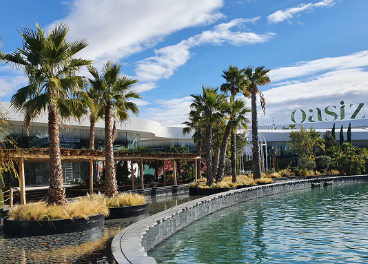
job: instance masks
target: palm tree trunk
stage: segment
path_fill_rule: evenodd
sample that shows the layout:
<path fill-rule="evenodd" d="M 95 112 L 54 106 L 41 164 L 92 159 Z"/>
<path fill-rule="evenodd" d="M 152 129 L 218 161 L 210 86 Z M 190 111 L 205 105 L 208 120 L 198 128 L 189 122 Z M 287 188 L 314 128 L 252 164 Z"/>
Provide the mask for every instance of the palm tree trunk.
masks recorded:
<path fill-rule="evenodd" d="M 67 204 L 65 193 L 65 189 L 63 187 L 63 179 L 61 162 L 61 158 L 59 140 L 58 114 L 57 107 L 51 103 L 48 107 L 48 118 L 49 124 L 48 128 L 49 138 L 49 143 L 50 165 L 50 174 L 49 178 L 50 182 L 50 187 L 48 193 L 48 204 Z"/>
<path fill-rule="evenodd" d="M 230 133 L 230 126 L 228 123 L 225 129 L 224 135 L 220 151 L 220 157 L 217 175 L 216 178 L 217 181 L 221 183 L 222 179 L 224 173 L 225 165 L 226 151 L 229 137 Z"/>
<path fill-rule="evenodd" d="M 261 178 L 260 164 L 259 155 L 259 149 L 258 128 L 257 112 L 256 97 L 256 91 L 253 90 L 252 93 L 251 103 L 252 111 L 252 140 L 253 146 L 252 150 L 253 154 L 253 175 L 254 179 L 258 179 Z"/>
<path fill-rule="evenodd" d="M 95 129 L 95 125 L 96 121 L 95 117 L 91 115 L 90 118 L 90 133 L 89 144 L 89 148 L 90 150 L 94 150 L 94 145 Z"/>
<path fill-rule="evenodd" d="M 237 173 L 236 170 L 236 133 L 233 132 L 235 131 L 231 131 L 231 158 L 232 176 L 232 182 L 235 183 L 236 183 L 237 179 L 236 174 Z"/>
<path fill-rule="evenodd" d="M 220 153 L 220 146 L 217 145 L 215 149 L 215 151 L 213 161 L 213 173 L 214 177 L 216 177 L 218 170 L 219 159 Z"/>
<path fill-rule="evenodd" d="M 207 174 L 207 184 L 209 185 L 213 183 L 214 179 L 213 180 L 212 161 L 212 126 L 211 124 L 207 124 L 206 127 L 206 156 Z"/>
<path fill-rule="evenodd" d="M 198 157 L 199 156 L 201 156 L 202 150 L 202 130 L 200 126 L 199 126 L 197 131 L 199 136 L 199 138 L 197 142 Z M 202 162 L 200 158 L 198 163 L 197 161 L 197 178 L 200 179 L 202 178 L 202 171 L 201 173 L 202 166 L 201 164 Z"/>
<path fill-rule="evenodd" d="M 117 188 L 117 184 L 115 172 L 115 167 L 113 147 L 112 134 L 112 113 L 111 104 L 107 104 L 105 108 L 105 195 L 108 197 L 112 197 L 118 194 Z"/>

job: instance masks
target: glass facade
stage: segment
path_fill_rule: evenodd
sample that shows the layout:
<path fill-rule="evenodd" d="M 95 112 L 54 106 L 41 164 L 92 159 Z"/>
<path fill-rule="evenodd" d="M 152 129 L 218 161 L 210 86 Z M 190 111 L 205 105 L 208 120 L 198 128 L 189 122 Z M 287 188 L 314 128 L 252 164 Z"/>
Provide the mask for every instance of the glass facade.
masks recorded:
<path fill-rule="evenodd" d="M 187 147 L 189 153 L 190 152 L 194 152 L 196 151 L 196 147 L 192 139 L 164 139 L 160 140 L 144 140 L 140 141 L 140 146 L 142 147 L 146 147 L 153 150 L 157 152 L 167 152 L 169 151 L 171 147 Z"/>
<path fill-rule="evenodd" d="M 9 134 L 15 141 L 20 148 L 45 148 L 49 147 L 48 128 L 47 126 L 30 126 L 29 131 L 29 135 L 27 135 L 26 131 L 22 125 L 10 125 L 11 132 Z M 89 149 L 89 128 L 84 128 L 73 126 L 60 126 L 59 134 L 60 136 L 60 148 L 81 149 Z M 49 163 L 45 162 L 25 162 L 25 176 L 26 186 L 49 186 Z M 64 184 L 70 184 L 86 180 L 89 178 L 89 162 L 62 162 L 62 165 Z M 122 147 L 127 148 L 139 146 L 140 142 L 140 134 L 118 130 L 116 139 L 114 142 L 114 149 L 115 151 Z M 104 129 L 99 128 L 95 130 L 95 150 L 104 150 Z M 17 180 L 9 173 L 4 175 L 4 182 L 17 187 Z M 11 148 L 10 144 L 8 147 Z"/>

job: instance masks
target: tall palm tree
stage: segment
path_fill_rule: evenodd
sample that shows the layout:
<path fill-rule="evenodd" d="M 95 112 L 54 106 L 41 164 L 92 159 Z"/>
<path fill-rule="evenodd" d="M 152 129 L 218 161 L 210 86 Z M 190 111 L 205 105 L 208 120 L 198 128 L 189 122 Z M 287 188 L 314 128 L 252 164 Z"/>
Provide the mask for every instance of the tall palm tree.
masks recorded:
<path fill-rule="evenodd" d="M 71 105 L 76 102 L 72 97 L 82 80 L 81 76 L 75 76 L 82 66 L 89 65 L 92 61 L 75 58 L 76 54 L 87 46 L 86 40 L 82 40 L 71 42 L 66 39 L 69 29 L 67 25 L 60 23 L 49 33 L 45 33 L 38 24 L 35 31 L 28 27 L 21 29 L 20 32 L 23 38 L 23 46 L 13 53 L 4 55 L 5 61 L 23 68 L 29 79 L 29 84 L 16 92 L 11 99 L 12 105 L 17 109 L 22 111 L 25 115 L 24 123 L 27 129 L 32 120 L 47 110 L 48 114 L 48 122 L 50 165 L 50 186 L 48 194 L 48 204 L 66 204 L 65 190 L 63 187 L 63 182 L 59 141 L 59 117 L 65 117 L 71 115 Z"/>
<path fill-rule="evenodd" d="M 194 99 L 190 107 L 193 110 L 195 110 L 201 113 L 201 122 L 205 125 L 206 149 L 206 155 L 207 177 L 207 183 L 208 185 L 212 184 L 214 180 L 213 176 L 212 159 L 212 154 L 213 150 L 212 143 L 212 128 L 214 123 L 218 120 L 223 117 L 222 110 L 223 106 L 226 96 L 222 94 L 218 94 L 216 89 L 209 87 L 202 87 L 203 95 L 190 95 Z"/>
<path fill-rule="evenodd" d="M 204 137 L 203 128 L 203 124 L 199 121 L 201 121 L 201 117 L 200 112 L 196 111 L 197 110 L 193 110 L 191 111 L 190 111 L 188 119 L 190 121 L 183 122 L 182 124 L 186 125 L 182 130 L 183 135 L 186 135 L 194 131 L 192 138 L 193 138 L 194 142 L 197 146 L 197 152 L 198 156 L 201 156 L 202 150 L 202 144 Z M 197 162 L 197 178 L 200 179 L 201 177 L 201 162 Z"/>
<path fill-rule="evenodd" d="M 251 98 L 252 118 L 252 142 L 253 146 L 252 150 L 253 154 L 253 174 L 255 179 L 261 178 L 260 162 L 259 155 L 258 123 L 257 116 L 257 106 L 256 101 L 257 93 L 260 97 L 260 103 L 264 113 L 265 111 L 265 100 L 263 94 L 258 87 L 266 84 L 271 82 L 271 81 L 268 75 L 270 69 L 265 69 L 265 66 L 261 66 L 253 70 L 253 66 L 248 66 L 244 71 L 245 77 L 248 82 L 246 91 L 244 93 L 244 97 Z"/>
<path fill-rule="evenodd" d="M 117 186 L 113 147 L 113 139 L 112 122 L 113 120 L 124 121 L 129 118 L 129 111 L 135 115 L 138 115 L 139 111 L 138 106 L 130 100 L 134 98 L 140 99 L 142 97 L 134 92 L 131 87 L 133 84 L 137 83 L 137 80 L 120 76 L 121 64 L 117 63 L 113 63 L 109 61 L 104 66 L 100 75 L 97 69 L 93 67 L 87 68 L 93 77 L 94 78 L 89 80 L 92 86 L 100 95 L 100 99 L 99 103 L 103 108 L 105 123 L 105 195 L 109 197 L 117 195 Z"/>
<path fill-rule="evenodd" d="M 251 110 L 245 107 L 245 102 L 241 100 L 237 99 L 230 105 L 228 105 L 228 113 L 231 113 L 231 115 L 225 129 L 222 143 L 220 153 L 219 169 L 216 177 L 217 181 L 222 181 L 222 177 L 224 172 L 225 166 L 226 151 L 229 139 L 230 132 L 235 130 L 240 127 L 243 128 L 247 128 L 247 123 L 249 123 L 248 117 L 247 119 L 245 114 L 248 114 Z M 231 136 L 231 161 L 233 162 L 234 158 L 236 154 L 236 150 L 235 140 Z M 232 165 L 232 182 L 236 183 L 236 163 Z M 236 133 L 233 132 L 234 138 L 235 138 Z M 235 153 L 235 155 L 232 154 Z M 235 174 L 234 170 L 235 168 Z"/>
<path fill-rule="evenodd" d="M 235 66 L 230 65 L 227 71 L 224 70 L 222 76 L 227 82 L 221 85 L 221 91 L 225 93 L 230 92 L 230 105 L 231 107 L 235 99 L 236 94 L 243 92 L 244 94 L 248 82 L 245 78 L 244 71 Z M 230 147 L 231 154 L 230 161 L 231 159 L 232 175 L 232 181 L 236 180 L 236 140 L 237 126 L 233 126 L 232 124 L 229 124 L 228 130 L 224 132 L 230 131 L 231 143 L 231 149 Z M 233 123 L 234 120 L 236 120 L 235 113 L 229 112 L 230 120 L 229 118 L 229 123 Z M 225 152 L 220 154 L 225 155 L 226 151 L 226 147 L 221 149 Z M 229 134 L 225 133 L 226 138 L 223 139 L 227 141 Z M 229 107 L 228 110 L 233 110 L 238 108 Z M 217 178 L 222 179 L 222 175 Z"/>
<path fill-rule="evenodd" d="M 96 86 L 97 88 L 98 84 L 90 85 L 90 82 L 85 82 L 85 89 L 79 93 L 77 95 L 80 101 L 79 105 L 77 105 L 73 112 L 73 115 L 78 118 L 79 118 L 85 115 L 89 115 L 90 125 L 89 147 L 90 151 L 95 149 L 95 140 L 94 142 L 95 134 L 95 125 L 98 120 L 103 118 L 104 114 L 104 107 L 100 103 L 101 97 L 101 93 L 97 91 Z"/>

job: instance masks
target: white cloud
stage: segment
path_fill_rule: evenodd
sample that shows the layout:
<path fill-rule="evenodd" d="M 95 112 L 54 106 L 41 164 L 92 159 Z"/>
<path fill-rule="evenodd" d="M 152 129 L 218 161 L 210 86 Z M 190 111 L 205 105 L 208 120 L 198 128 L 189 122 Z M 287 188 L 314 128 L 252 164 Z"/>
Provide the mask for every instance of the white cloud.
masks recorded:
<path fill-rule="evenodd" d="M 159 122 L 161 125 L 171 127 L 183 127 L 182 122 L 187 121 L 187 115 L 190 110 L 190 105 L 192 101 L 192 97 L 188 96 L 183 98 L 176 98 L 169 100 L 156 100 L 157 107 L 153 108 L 150 108 L 145 111 L 146 114 L 141 116 L 142 118 Z"/>
<path fill-rule="evenodd" d="M 260 18 L 255 18 L 253 19 L 234 19 L 227 23 L 223 23 L 216 26 L 211 30 L 205 31 L 200 34 L 191 37 L 175 45 L 169 46 L 155 51 L 156 56 L 145 59 L 137 63 L 136 74 L 138 79 L 142 81 L 156 81 L 163 78 L 168 78 L 173 74 L 176 69 L 185 64 L 190 57 L 190 49 L 194 47 L 208 44 L 219 45 L 225 43 L 229 43 L 233 45 L 243 45 L 261 43 L 268 41 L 275 33 L 259 34 L 248 32 L 237 31 L 235 32 L 229 30 L 234 27 L 240 27 L 247 22 L 254 22 Z"/>
<path fill-rule="evenodd" d="M 127 57 L 132 54 L 154 46 L 166 36 L 172 33 L 185 28 L 210 24 L 225 16 L 217 10 L 223 6 L 223 0 L 204 0 L 200 1 L 194 0 L 179 1 L 163 0 L 149 1 L 151 0 L 116 0 L 107 2 L 98 0 L 75 0 L 71 5 L 71 12 L 67 17 L 53 23 L 64 22 L 69 25 L 71 30 L 70 34 L 72 38 L 85 38 L 90 43 L 88 47 L 80 52 L 80 56 L 91 59 L 105 61 L 109 59 L 116 60 Z"/>
<path fill-rule="evenodd" d="M 288 78 L 305 77 L 291 82 L 285 82 L 276 84 L 277 87 L 264 91 L 264 95 L 266 100 L 266 115 L 259 114 L 259 125 L 268 125 L 272 124 L 272 117 L 277 125 L 286 125 L 292 123 L 291 118 L 291 114 L 294 110 L 301 109 L 307 114 L 307 123 L 309 117 L 313 115 L 312 119 L 318 123 L 316 109 L 317 108 L 321 109 L 323 121 L 333 121 L 332 117 L 325 114 L 324 109 L 329 106 L 329 110 L 334 110 L 340 118 L 339 110 L 341 101 L 345 102 L 346 119 L 349 119 L 359 103 L 363 103 L 368 104 L 368 84 L 366 80 L 368 79 L 368 51 L 364 51 L 350 55 L 333 58 L 326 58 L 314 61 L 299 63 L 292 67 L 286 67 L 278 69 L 272 72 L 271 80 L 278 77 L 278 80 L 288 80 Z M 357 118 L 361 118 L 365 115 L 362 111 Z M 308 112 L 312 108 L 312 113 Z M 336 105 L 336 109 L 332 107 Z"/>
<path fill-rule="evenodd" d="M 330 58 L 326 58 L 305 62 L 300 62 L 293 66 L 287 67 L 283 67 L 270 71 L 270 77 L 272 82 L 276 82 L 285 80 L 293 78 L 297 78 L 307 76 L 326 71 L 335 70 L 349 69 L 368 66 L 368 50 L 355 53 L 350 55 Z"/>
<path fill-rule="evenodd" d="M 10 64 L 0 65 L 0 96 L 4 100 L 9 98 L 19 89 L 27 85 L 28 83 L 28 79 L 25 75 L 22 70 L 19 70 L 13 67 Z M 4 75 L 1 74 L 4 73 Z"/>
<path fill-rule="evenodd" d="M 311 10 L 315 7 L 329 7 L 335 4 L 334 0 L 324 0 L 315 4 L 311 3 L 305 4 L 301 4 L 296 7 L 289 8 L 285 10 L 279 10 L 268 16 L 268 22 L 272 24 L 276 24 L 292 18 L 299 13 L 300 13 L 307 10 Z"/>

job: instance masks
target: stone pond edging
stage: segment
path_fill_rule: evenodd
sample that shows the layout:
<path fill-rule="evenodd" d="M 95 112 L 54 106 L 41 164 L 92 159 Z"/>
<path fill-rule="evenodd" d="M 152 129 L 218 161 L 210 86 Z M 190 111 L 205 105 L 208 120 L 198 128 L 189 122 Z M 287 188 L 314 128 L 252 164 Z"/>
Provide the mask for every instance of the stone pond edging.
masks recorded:
<path fill-rule="evenodd" d="M 156 263 L 154 258 L 147 256 L 147 252 L 175 233 L 197 220 L 212 213 L 239 203 L 275 194 L 289 192 L 295 190 L 327 185 L 364 182 L 368 182 L 368 175 L 358 175 L 356 176 L 321 177 L 306 179 L 301 179 L 277 182 L 272 184 L 250 187 L 242 189 L 238 189 L 211 195 L 185 203 L 161 212 L 139 221 L 129 226 L 120 232 L 114 237 L 111 247 L 113 255 L 116 261 L 121 264 L 130 263 L 128 264 L 143 263 L 147 264 Z"/>

